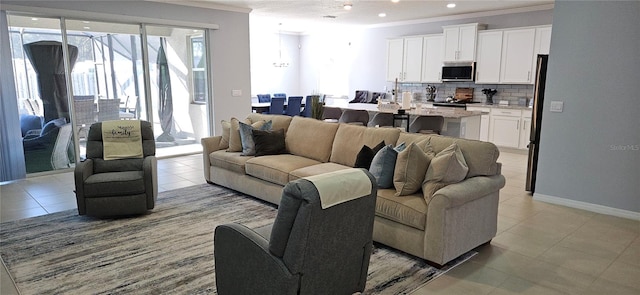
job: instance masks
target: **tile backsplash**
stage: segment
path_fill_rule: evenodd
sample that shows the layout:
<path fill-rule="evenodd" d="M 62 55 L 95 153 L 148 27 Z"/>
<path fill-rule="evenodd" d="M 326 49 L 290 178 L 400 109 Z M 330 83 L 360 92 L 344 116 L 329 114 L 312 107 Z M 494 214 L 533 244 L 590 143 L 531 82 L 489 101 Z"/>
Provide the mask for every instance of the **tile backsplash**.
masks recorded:
<path fill-rule="evenodd" d="M 534 89 L 533 85 L 503 84 L 481 84 L 458 82 L 453 82 L 451 83 L 442 83 L 438 84 L 422 83 L 399 83 L 398 86 L 400 92 L 409 91 L 413 93 L 420 93 L 420 97 L 425 99 L 426 87 L 428 85 L 434 85 L 437 89 L 437 94 L 436 101 L 444 101 L 447 96 L 454 96 L 456 88 L 474 88 L 473 97 L 473 101 L 484 102 L 486 101 L 486 96 L 482 93 L 482 89 L 488 88 L 497 89 L 497 93 L 492 97 L 495 104 L 502 100 L 508 100 L 510 105 L 518 105 L 519 99 L 521 98 L 532 99 Z M 393 83 L 389 83 L 388 89 L 393 89 Z"/>

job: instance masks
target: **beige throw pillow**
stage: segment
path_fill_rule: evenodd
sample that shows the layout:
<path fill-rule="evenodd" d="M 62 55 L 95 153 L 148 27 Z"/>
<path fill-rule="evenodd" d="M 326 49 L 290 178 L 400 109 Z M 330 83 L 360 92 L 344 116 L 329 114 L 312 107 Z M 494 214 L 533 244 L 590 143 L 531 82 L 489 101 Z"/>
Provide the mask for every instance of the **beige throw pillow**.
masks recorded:
<path fill-rule="evenodd" d="M 428 144 L 429 139 L 426 139 L 419 142 L 409 144 L 406 149 L 402 151 L 398 154 L 395 168 L 393 181 L 396 192 L 396 196 L 410 195 L 419 191 L 425 178 L 425 175 L 431 160 L 435 155 Z"/>
<path fill-rule="evenodd" d="M 453 143 L 435 156 L 431 161 L 426 173 L 425 179 L 422 185 L 423 193 L 426 202 L 429 203 L 434 193 L 438 190 L 450 184 L 457 183 L 465 179 L 469 169 L 462 153 L 460 149 L 456 143 Z"/>
<path fill-rule="evenodd" d="M 223 120 L 221 121 L 222 131 L 222 138 L 219 144 L 219 149 L 228 149 L 229 147 L 230 134 L 231 124 L 229 121 Z"/>

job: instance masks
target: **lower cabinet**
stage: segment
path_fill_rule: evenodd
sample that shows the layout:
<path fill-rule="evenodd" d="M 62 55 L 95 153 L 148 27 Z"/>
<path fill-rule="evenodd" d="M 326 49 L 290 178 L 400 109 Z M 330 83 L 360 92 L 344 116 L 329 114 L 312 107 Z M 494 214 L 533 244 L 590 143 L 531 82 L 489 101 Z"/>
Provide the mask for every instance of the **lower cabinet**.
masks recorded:
<path fill-rule="evenodd" d="M 520 143 L 519 148 L 522 149 L 527 149 L 530 141 L 531 127 L 531 115 L 532 115 L 531 111 L 522 111 L 522 121 L 520 133 Z"/>
<path fill-rule="evenodd" d="M 497 115 L 491 115 L 491 127 L 490 141 L 499 146 L 515 148 L 519 148 L 520 138 L 520 116 L 516 117 Z"/>

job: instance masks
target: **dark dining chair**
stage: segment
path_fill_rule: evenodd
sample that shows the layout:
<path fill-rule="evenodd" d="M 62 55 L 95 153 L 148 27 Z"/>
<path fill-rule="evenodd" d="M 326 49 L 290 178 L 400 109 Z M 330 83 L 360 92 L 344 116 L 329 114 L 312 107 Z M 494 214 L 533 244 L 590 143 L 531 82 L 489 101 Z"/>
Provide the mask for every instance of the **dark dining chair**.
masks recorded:
<path fill-rule="evenodd" d="M 271 95 L 269 94 L 259 94 L 257 95 L 258 99 L 258 102 L 261 103 L 266 103 L 271 101 Z"/>
<path fill-rule="evenodd" d="M 271 100 L 269 109 L 268 114 L 275 114 L 282 115 L 284 112 L 284 108 L 285 98 L 277 97 L 273 97 Z"/>
<path fill-rule="evenodd" d="M 307 95 L 305 99 L 305 103 L 303 111 L 301 113 L 302 116 L 305 117 L 311 117 L 312 115 L 312 104 L 314 96 L 312 95 Z"/>
<path fill-rule="evenodd" d="M 286 96 L 287 97 L 285 93 L 274 93 L 273 96 L 273 98 L 285 98 L 286 100 Z"/>
<path fill-rule="evenodd" d="M 285 114 L 289 116 L 300 116 L 301 104 L 303 97 L 301 96 L 292 96 L 288 98 L 287 108 L 286 109 Z"/>
<path fill-rule="evenodd" d="M 418 116 L 410 123 L 409 128 L 409 133 L 433 133 L 440 134 L 443 128 L 444 122 L 444 116 Z"/>

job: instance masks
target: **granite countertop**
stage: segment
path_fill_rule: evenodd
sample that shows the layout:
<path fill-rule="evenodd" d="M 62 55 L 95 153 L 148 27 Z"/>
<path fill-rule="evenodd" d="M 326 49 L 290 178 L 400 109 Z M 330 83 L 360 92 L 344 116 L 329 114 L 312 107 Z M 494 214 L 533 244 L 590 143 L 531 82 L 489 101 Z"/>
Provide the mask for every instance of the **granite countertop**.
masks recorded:
<path fill-rule="evenodd" d="M 532 107 L 516 105 L 506 105 L 492 104 L 492 105 L 481 103 L 474 103 L 470 104 L 467 104 L 467 107 L 476 107 L 495 108 L 512 109 L 527 110 L 527 109 L 531 110 L 533 108 Z M 426 105 L 436 103 L 442 103 L 444 102 L 439 102 L 435 101 L 437 102 L 428 102 L 424 104 Z"/>

